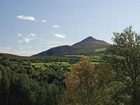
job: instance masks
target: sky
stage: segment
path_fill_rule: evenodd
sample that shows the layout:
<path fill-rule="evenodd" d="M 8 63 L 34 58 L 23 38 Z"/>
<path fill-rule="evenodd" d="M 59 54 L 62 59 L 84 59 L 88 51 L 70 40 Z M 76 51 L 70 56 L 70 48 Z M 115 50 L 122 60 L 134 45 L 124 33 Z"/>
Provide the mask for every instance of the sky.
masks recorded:
<path fill-rule="evenodd" d="M 0 53 L 7 53 L 20 55 L 24 56 L 28 56 L 44 51 L 48 49 L 56 46 L 67 45 L 71 45 L 89 36 L 112 43 L 113 32 L 120 32 L 129 26 L 132 26 L 134 31 L 140 34 L 140 0 L 0 0 Z"/>

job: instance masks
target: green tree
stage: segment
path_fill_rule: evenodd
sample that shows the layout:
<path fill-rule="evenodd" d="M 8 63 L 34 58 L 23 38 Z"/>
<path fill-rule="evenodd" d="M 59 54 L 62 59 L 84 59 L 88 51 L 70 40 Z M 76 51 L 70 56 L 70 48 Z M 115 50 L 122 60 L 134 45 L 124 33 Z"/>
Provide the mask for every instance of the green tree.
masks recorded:
<path fill-rule="evenodd" d="M 1 83 L 0 81 L 1 84 L 0 85 L 1 93 L 0 91 L 1 95 L 1 102 L 0 103 L 4 105 L 8 105 L 9 103 L 9 98 L 10 100 L 9 93 L 10 95 L 9 91 L 11 76 L 11 74 L 9 65 L 7 64 L 10 62 L 3 57 L 0 62 L 0 67 L 1 75 L 1 79 L 0 77 Z"/>
<path fill-rule="evenodd" d="M 114 36 L 113 41 L 114 41 L 113 45 L 110 45 L 107 50 L 107 55 L 105 58 L 105 59 L 109 65 L 110 64 L 114 70 L 116 74 L 116 80 L 121 82 L 125 85 L 123 90 L 125 90 L 122 92 L 126 92 L 128 96 L 126 100 L 129 100 L 129 102 L 125 104 L 129 105 L 128 104 L 128 103 L 131 105 L 140 105 L 140 99 L 139 101 L 140 95 L 140 59 L 140 36 L 136 33 L 133 30 L 132 32 L 132 27 L 128 27 L 121 33 L 114 33 Z"/>
<path fill-rule="evenodd" d="M 67 78 L 68 82 L 67 87 L 67 94 L 71 96 L 70 97 L 67 101 L 69 101 L 66 103 L 70 103 L 70 105 L 76 104 L 79 105 L 106 105 L 110 104 L 112 95 L 110 92 L 111 92 L 111 89 L 108 89 L 109 85 L 111 85 L 111 83 L 113 78 L 113 74 L 107 67 L 109 66 L 101 64 L 97 66 L 92 64 L 89 58 L 82 58 L 80 61 L 72 66 Z"/>

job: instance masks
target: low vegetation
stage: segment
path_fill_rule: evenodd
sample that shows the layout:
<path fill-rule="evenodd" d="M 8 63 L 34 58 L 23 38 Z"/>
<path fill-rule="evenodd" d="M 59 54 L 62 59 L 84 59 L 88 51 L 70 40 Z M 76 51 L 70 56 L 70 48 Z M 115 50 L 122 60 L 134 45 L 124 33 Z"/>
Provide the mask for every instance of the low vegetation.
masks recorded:
<path fill-rule="evenodd" d="M 107 49 L 105 48 L 99 48 L 94 50 L 96 51 L 94 52 L 100 53 L 98 52 L 103 52 Z"/>

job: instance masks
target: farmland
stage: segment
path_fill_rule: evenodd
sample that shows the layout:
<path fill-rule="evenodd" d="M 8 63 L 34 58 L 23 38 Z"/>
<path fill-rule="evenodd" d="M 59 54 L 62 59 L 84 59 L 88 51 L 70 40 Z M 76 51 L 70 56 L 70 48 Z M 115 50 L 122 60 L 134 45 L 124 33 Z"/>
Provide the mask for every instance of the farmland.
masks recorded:
<path fill-rule="evenodd" d="M 60 64 L 64 66 L 69 67 L 71 64 L 67 62 L 51 62 L 47 63 L 32 63 L 32 66 L 43 68 L 46 66 L 54 65 L 57 64 L 55 65 Z"/>

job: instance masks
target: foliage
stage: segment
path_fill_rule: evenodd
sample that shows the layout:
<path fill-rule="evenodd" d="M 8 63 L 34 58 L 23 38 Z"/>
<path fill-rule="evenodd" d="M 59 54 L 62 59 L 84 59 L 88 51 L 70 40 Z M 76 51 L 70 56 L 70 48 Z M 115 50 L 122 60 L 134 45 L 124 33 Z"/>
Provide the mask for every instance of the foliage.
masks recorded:
<path fill-rule="evenodd" d="M 110 46 L 107 50 L 107 56 L 103 59 L 107 60 L 105 61 L 110 64 L 114 70 L 117 76 L 116 75 L 116 80 L 122 82 L 124 86 L 123 89 L 124 90 L 121 94 L 126 93 L 127 95 L 126 100 L 129 102 L 125 103 L 124 101 L 124 104 L 129 105 L 139 105 L 140 103 L 139 99 L 140 97 L 140 77 L 140 36 L 136 33 L 133 30 L 132 32 L 132 27 L 128 27 L 121 33 L 114 33 L 114 44 Z M 128 100 L 127 98 L 128 96 L 129 98 Z"/>
<path fill-rule="evenodd" d="M 65 74 L 67 71 L 68 70 L 66 66 L 64 66 L 61 64 L 55 64 L 47 66 L 48 65 L 44 66 L 44 69 L 36 68 L 33 67 L 30 62 L 16 61 L 14 59 L 14 62 L 4 57 L 1 57 L 0 64 L 0 70 L 2 73 L 2 77 L 0 80 L 1 85 L 0 86 L 0 104 L 3 105 L 56 105 L 60 102 L 63 92 L 65 88 Z"/>
<path fill-rule="evenodd" d="M 114 75 L 113 72 L 109 71 L 107 67 L 109 66 L 105 65 L 93 65 L 90 60 L 89 58 L 82 58 L 78 63 L 73 65 L 71 68 L 70 72 L 68 73 L 67 80 L 68 81 L 67 86 L 67 94 L 70 95 L 67 100 L 68 100 L 67 104 L 74 105 L 74 104 L 81 105 L 106 105 L 110 104 L 111 100 L 111 98 L 113 94 L 109 93 L 111 92 L 111 89 L 107 88 L 110 86 L 111 88 L 112 80 Z M 103 69 L 99 67 L 104 67 Z"/>

